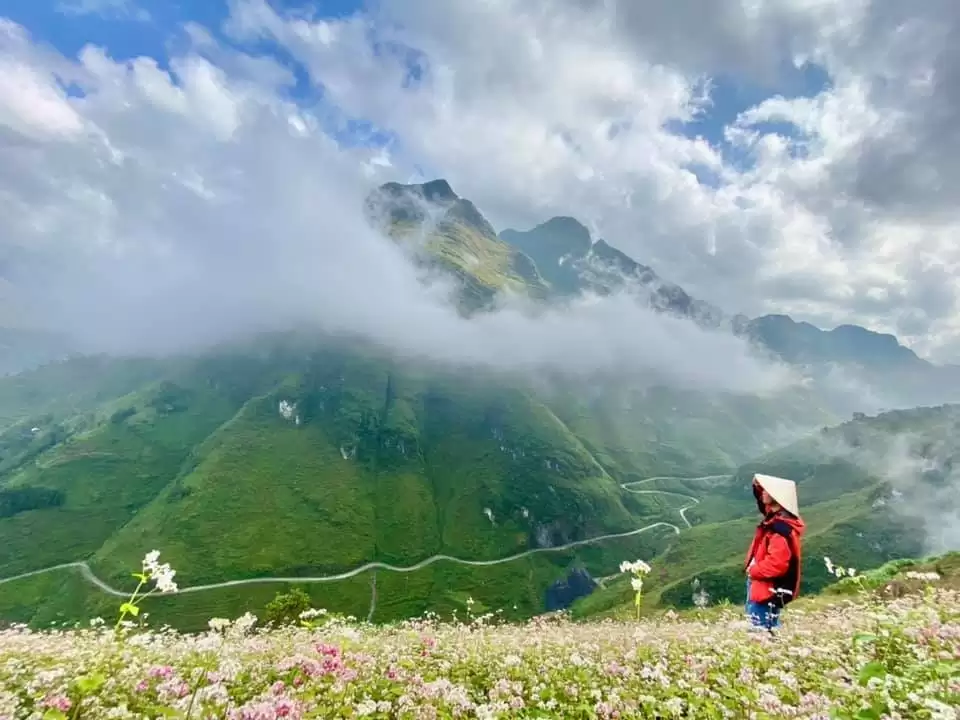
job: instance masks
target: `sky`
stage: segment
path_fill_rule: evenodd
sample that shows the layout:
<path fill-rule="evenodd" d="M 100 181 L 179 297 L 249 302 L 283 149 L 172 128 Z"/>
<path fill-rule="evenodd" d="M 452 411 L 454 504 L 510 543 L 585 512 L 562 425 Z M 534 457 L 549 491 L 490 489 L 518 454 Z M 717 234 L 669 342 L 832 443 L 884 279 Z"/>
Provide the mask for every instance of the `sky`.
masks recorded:
<path fill-rule="evenodd" d="M 362 227 L 358 202 L 377 183 L 445 178 L 498 228 L 527 229 L 555 215 L 574 215 L 603 238 L 693 294 L 734 314 L 786 313 L 825 328 L 848 322 L 895 334 L 918 353 L 937 362 L 960 362 L 957 278 L 960 273 L 960 42 L 960 6 L 948 0 L 901 4 L 882 0 L 686 0 L 640 3 L 624 0 L 339 0 L 309 4 L 258 0 L 6 0 L 0 10 L 0 294 L 18 311 L 89 328 L 92 339 L 184 342 L 241 322 L 253 328 L 321 312 L 327 324 L 358 327 L 419 352 L 450 354 L 449 337 L 462 337 L 461 351 L 499 357 L 532 331 L 541 346 L 513 358 L 534 365 L 567 350 L 563 338 L 590 336 L 582 366 L 615 365 L 650 343 L 613 337 L 626 321 L 668 344 L 680 332 L 666 320 L 639 316 L 616 299 L 535 324 L 511 310 L 485 321 L 483 341 L 444 312 L 400 253 Z M 711 373 L 747 377 L 755 370 L 743 352 L 721 339 L 689 337 L 702 356 L 705 343 L 724 342 L 729 363 Z M 675 370 L 677 357 L 643 351 L 657 368 Z"/>

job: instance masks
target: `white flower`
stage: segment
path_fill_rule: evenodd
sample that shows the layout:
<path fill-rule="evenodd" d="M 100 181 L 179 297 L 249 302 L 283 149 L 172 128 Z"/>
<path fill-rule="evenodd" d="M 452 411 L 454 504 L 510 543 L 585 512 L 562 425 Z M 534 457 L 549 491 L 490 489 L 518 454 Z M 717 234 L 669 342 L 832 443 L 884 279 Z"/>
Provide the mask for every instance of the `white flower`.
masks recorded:
<path fill-rule="evenodd" d="M 152 573 L 152 577 L 158 590 L 162 593 L 172 593 L 178 590 L 177 584 L 173 581 L 173 577 L 176 573 L 168 564 L 164 564 L 157 567 Z"/>
<path fill-rule="evenodd" d="M 234 622 L 233 627 L 236 632 L 242 635 L 247 633 L 257 621 L 257 617 L 248 611 Z"/>
<path fill-rule="evenodd" d="M 627 561 L 622 562 L 619 567 L 621 573 L 625 573 L 646 574 L 650 572 L 651 568 L 647 563 L 641 560 L 637 560 L 632 562 Z"/>
<path fill-rule="evenodd" d="M 143 574 L 154 581 L 157 588 L 161 593 L 169 593 L 176 592 L 179 588 L 173 580 L 173 578 L 176 573 L 168 563 L 159 564 L 159 558 L 160 552 L 157 550 L 152 550 L 145 555 L 142 562 Z"/>
<path fill-rule="evenodd" d="M 374 714 L 378 709 L 378 703 L 371 699 L 365 699 L 356 705 L 355 710 L 356 714 L 361 717 Z"/>
<path fill-rule="evenodd" d="M 830 574 L 834 574 L 834 567 L 829 557 L 824 556 L 823 560 L 827 569 Z"/>
<path fill-rule="evenodd" d="M 328 610 L 322 609 L 318 609 L 310 608 L 300 613 L 299 618 L 305 620 L 312 619 L 326 614 Z"/>
<path fill-rule="evenodd" d="M 157 569 L 158 565 L 159 554 L 160 554 L 158 550 L 152 550 L 146 554 L 142 562 L 143 570 L 145 574 L 152 574 L 153 571 Z"/>
<path fill-rule="evenodd" d="M 847 573 L 849 577 L 854 577 L 856 574 L 856 570 L 852 567 L 847 569 Z"/>
<path fill-rule="evenodd" d="M 230 620 L 222 618 L 213 618 L 208 621 L 208 625 L 210 629 L 215 632 L 219 632 L 224 630 L 230 626 Z"/>
<path fill-rule="evenodd" d="M 631 580 L 631 585 L 633 590 L 637 592 L 642 591 L 643 583 L 642 579 L 636 577 Z"/>

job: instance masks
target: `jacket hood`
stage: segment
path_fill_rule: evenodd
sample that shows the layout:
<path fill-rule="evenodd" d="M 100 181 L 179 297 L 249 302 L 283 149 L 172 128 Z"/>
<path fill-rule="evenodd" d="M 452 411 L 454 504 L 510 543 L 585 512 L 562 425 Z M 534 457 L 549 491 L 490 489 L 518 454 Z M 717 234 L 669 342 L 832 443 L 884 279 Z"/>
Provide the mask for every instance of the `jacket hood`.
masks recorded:
<path fill-rule="evenodd" d="M 798 537 L 802 536 L 805 532 L 806 526 L 802 518 L 785 512 L 777 512 L 765 519 L 764 524 L 768 523 L 781 522 L 789 525 Z"/>

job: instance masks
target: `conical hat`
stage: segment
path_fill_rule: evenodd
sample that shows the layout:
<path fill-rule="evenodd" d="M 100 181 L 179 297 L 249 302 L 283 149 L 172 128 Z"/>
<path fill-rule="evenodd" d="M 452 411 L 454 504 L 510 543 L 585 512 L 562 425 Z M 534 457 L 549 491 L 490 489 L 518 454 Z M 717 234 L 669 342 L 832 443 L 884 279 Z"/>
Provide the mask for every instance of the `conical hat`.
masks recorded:
<path fill-rule="evenodd" d="M 758 473 L 754 475 L 754 481 L 762 488 L 782 507 L 794 515 L 799 516 L 799 509 L 795 481 Z"/>

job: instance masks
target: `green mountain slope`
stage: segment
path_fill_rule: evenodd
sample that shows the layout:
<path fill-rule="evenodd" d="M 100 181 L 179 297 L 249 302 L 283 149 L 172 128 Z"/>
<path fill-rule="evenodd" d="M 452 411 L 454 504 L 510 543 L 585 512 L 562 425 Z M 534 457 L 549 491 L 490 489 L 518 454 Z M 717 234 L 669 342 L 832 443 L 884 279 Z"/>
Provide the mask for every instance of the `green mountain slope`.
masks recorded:
<path fill-rule="evenodd" d="M 171 366 L 169 376 L 115 402 L 92 426 L 73 431 L 0 476 L 0 490 L 20 504 L 0 519 L 0 575 L 7 577 L 47 566 L 87 559 L 97 575 L 122 588 L 145 552 L 158 547 L 177 569 L 183 586 L 268 576 L 318 576 L 348 571 L 373 560 L 408 566 L 441 553 L 472 560 L 494 560 L 516 553 L 634 529 L 658 518 L 659 502 L 626 494 L 564 423 L 528 391 L 496 379 L 428 373 L 368 350 L 353 347 L 250 357 L 239 351 Z M 547 585 L 564 575 L 577 553 L 558 554 L 480 570 L 434 566 L 402 578 L 413 585 L 379 603 L 379 612 L 389 618 L 455 602 L 450 593 L 479 594 L 528 614 L 538 611 Z M 104 601 L 78 581 L 61 579 L 68 587 L 35 601 L 28 618 L 71 615 Z M 357 614 L 370 602 L 369 577 L 322 588 L 327 603 Z M 23 614 L 24 584 L 0 585 L 0 606 Z M 610 572 L 623 550 L 596 548 L 586 553 L 596 571 Z M 241 607 L 261 590 L 234 590 L 225 601 Z M 654 535 L 624 541 L 628 547 L 653 549 Z M 177 615 L 188 617 L 207 600 L 195 595 L 200 605 L 177 606 Z M 48 586 L 50 577 L 25 582 Z"/>
<path fill-rule="evenodd" d="M 471 202 L 456 195 L 446 180 L 436 180 L 420 185 L 385 184 L 372 193 L 366 204 L 367 216 L 375 226 L 382 228 L 393 238 L 415 252 L 415 256 L 426 265 L 436 267 L 454 275 L 462 283 L 462 305 L 467 310 L 475 310 L 489 306 L 497 293 L 510 292 L 541 299 L 547 296 L 547 287 L 529 257 L 498 238 L 494 229 Z"/>

